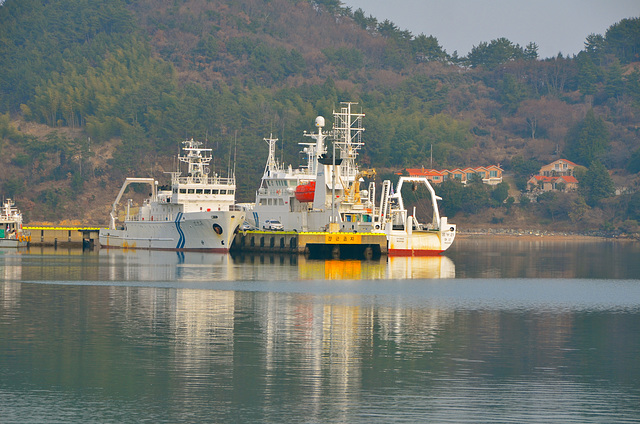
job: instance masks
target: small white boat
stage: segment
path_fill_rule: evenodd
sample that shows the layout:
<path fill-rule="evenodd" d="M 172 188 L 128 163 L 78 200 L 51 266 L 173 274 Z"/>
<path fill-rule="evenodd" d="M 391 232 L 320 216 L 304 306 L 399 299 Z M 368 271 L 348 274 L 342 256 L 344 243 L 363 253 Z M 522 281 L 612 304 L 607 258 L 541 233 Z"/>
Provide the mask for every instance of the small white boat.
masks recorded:
<path fill-rule="evenodd" d="M 235 175 L 228 177 L 222 177 L 215 173 L 210 177 L 209 164 L 212 158 L 210 149 L 201 147 L 202 143 L 192 140 L 182 141 L 184 156 L 178 156 L 179 161 L 188 164 L 188 172 L 186 176 L 181 176 L 181 171 L 171 172 L 172 185 L 170 190 L 158 190 L 158 182 L 151 178 L 127 178 L 113 204 L 109 228 L 100 230 L 99 238 L 101 247 L 108 247 L 163 250 L 227 252 L 237 231 L 245 219 L 245 213 L 235 203 L 235 194 L 236 186 Z M 151 197 L 144 202 L 137 214 L 131 215 L 128 205 L 123 223 L 117 224 L 117 206 L 127 186 L 133 183 L 142 183 L 151 185 Z"/>
<path fill-rule="evenodd" d="M 10 199 L 6 199 L 3 204 L 2 209 L 0 212 L 0 248 L 11 248 L 26 247 L 30 240 L 30 233 L 22 228 L 22 215 L 19 210 L 15 207 L 15 203 Z"/>

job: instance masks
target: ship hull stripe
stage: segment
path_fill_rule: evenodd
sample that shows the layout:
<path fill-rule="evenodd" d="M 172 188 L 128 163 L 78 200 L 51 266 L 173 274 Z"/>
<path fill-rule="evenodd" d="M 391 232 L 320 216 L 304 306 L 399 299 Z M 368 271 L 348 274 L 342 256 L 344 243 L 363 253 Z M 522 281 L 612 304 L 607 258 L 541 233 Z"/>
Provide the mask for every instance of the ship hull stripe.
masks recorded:
<path fill-rule="evenodd" d="M 179 238 L 178 242 L 176 246 L 176 249 L 183 249 L 185 244 L 185 238 L 184 233 L 181 228 L 180 225 L 180 221 L 182 217 L 183 213 L 179 212 L 177 215 L 175 222 L 176 226 L 176 230 L 177 230 L 179 234 Z"/>

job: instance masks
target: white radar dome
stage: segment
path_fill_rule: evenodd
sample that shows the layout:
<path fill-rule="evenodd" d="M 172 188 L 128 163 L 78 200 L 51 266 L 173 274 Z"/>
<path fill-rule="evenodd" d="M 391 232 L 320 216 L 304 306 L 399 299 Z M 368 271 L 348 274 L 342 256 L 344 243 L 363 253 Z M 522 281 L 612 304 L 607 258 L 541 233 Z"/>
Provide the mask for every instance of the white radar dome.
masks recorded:
<path fill-rule="evenodd" d="M 324 117 L 321 116 L 317 116 L 315 120 L 315 125 L 318 127 L 324 127 L 325 125 L 325 121 Z"/>

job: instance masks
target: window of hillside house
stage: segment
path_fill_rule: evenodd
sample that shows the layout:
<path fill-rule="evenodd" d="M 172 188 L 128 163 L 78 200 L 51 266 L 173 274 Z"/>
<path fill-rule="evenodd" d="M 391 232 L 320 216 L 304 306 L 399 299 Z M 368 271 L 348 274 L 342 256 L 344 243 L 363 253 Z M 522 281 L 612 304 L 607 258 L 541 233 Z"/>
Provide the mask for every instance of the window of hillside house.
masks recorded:
<path fill-rule="evenodd" d="M 491 171 L 490 172 L 490 177 L 497 177 L 497 171 L 493 170 Z"/>

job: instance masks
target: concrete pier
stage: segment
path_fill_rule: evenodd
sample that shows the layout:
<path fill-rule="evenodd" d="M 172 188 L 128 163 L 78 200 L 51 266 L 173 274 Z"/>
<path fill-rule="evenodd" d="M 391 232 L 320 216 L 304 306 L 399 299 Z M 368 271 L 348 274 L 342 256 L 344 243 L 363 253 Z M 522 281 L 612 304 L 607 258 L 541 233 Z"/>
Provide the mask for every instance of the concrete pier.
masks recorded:
<path fill-rule="evenodd" d="M 91 248 L 98 245 L 99 233 L 100 228 L 94 227 L 70 227 L 36 226 L 26 226 L 22 228 L 29 231 L 31 239 L 29 245 L 34 246 L 74 247 Z"/>

